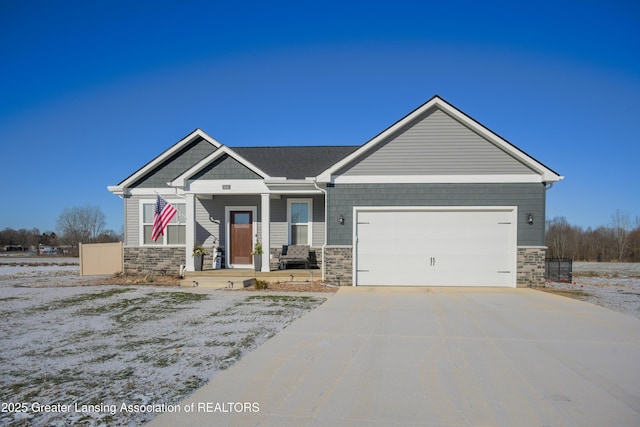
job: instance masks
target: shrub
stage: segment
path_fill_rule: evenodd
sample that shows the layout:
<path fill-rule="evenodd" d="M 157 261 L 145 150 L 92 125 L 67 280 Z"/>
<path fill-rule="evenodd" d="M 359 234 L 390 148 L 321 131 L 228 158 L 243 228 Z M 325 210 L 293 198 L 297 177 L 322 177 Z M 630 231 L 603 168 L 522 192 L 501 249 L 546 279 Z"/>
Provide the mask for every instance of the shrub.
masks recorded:
<path fill-rule="evenodd" d="M 254 283 L 254 285 L 255 289 L 260 290 L 264 290 L 268 288 L 268 284 L 266 281 L 258 279 L 256 279 Z"/>

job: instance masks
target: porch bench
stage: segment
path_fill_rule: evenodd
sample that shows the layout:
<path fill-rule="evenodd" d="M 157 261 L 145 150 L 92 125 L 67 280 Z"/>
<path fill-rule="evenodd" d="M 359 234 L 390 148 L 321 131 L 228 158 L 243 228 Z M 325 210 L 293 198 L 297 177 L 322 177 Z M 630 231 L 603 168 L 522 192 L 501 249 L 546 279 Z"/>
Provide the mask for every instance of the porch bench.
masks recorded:
<path fill-rule="evenodd" d="M 282 251 L 279 260 L 279 269 L 281 270 L 286 269 L 293 265 L 297 265 L 298 266 L 303 265 L 305 269 L 309 269 L 310 249 L 308 245 L 283 245 Z"/>

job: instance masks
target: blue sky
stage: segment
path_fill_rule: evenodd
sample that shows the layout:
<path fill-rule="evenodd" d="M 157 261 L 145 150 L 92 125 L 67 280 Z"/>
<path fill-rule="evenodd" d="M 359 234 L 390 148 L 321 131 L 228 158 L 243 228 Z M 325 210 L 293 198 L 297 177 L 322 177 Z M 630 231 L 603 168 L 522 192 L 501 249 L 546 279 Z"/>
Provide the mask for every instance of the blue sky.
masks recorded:
<path fill-rule="evenodd" d="M 1 0 L 0 5 L 0 125 L 2 180 L 7 191 L 0 215 L 0 228 L 55 230 L 55 221 L 65 207 L 98 205 L 106 215 L 108 229 L 122 230 L 123 201 L 106 191 L 197 127 L 228 146 L 291 145 L 360 145 L 437 94 L 566 178 L 548 191 L 547 217 L 565 216 L 571 224 L 595 227 L 607 224 L 617 208 L 634 218 L 640 214 L 640 5 L 630 0 L 564 2 L 462 1 L 243 2 L 174 0 L 92 2 Z"/>

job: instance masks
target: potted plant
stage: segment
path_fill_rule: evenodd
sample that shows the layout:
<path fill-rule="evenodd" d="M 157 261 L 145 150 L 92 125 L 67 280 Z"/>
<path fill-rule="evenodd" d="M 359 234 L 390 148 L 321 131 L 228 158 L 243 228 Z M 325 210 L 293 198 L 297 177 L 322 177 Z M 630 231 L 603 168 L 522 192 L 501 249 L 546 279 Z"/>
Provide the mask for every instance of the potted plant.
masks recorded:
<path fill-rule="evenodd" d="M 262 258 L 263 250 L 262 245 L 259 241 L 255 244 L 254 249 L 251 253 L 253 255 L 254 263 L 254 267 L 255 271 L 261 271 L 262 265 Z"/>
<path fill-rule="evenodd" d="M 194 261 L 195 271 L 202 271 L 204 256 L 206 254 L 206 250 L 204 246 L 197 242 L 194 246 L 192 254 L 193 258 L 194 256 Z"/>

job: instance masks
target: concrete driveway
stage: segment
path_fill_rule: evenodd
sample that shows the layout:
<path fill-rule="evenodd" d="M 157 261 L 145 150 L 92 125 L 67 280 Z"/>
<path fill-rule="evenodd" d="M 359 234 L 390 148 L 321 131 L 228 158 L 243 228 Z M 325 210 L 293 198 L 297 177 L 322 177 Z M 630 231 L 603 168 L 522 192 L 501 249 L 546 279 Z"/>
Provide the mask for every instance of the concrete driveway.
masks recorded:
<path fill-rule="evenodd" d="M 640 426 L 640 320 L 582 302 L 529 289 L 342 288 L 323 305 L 297 321 L 213 380 L 180 404 L 181 413 L 159 415 L 150 425 L 156 426 L 252 425 L 269 426 L 406 426 Z"/>

